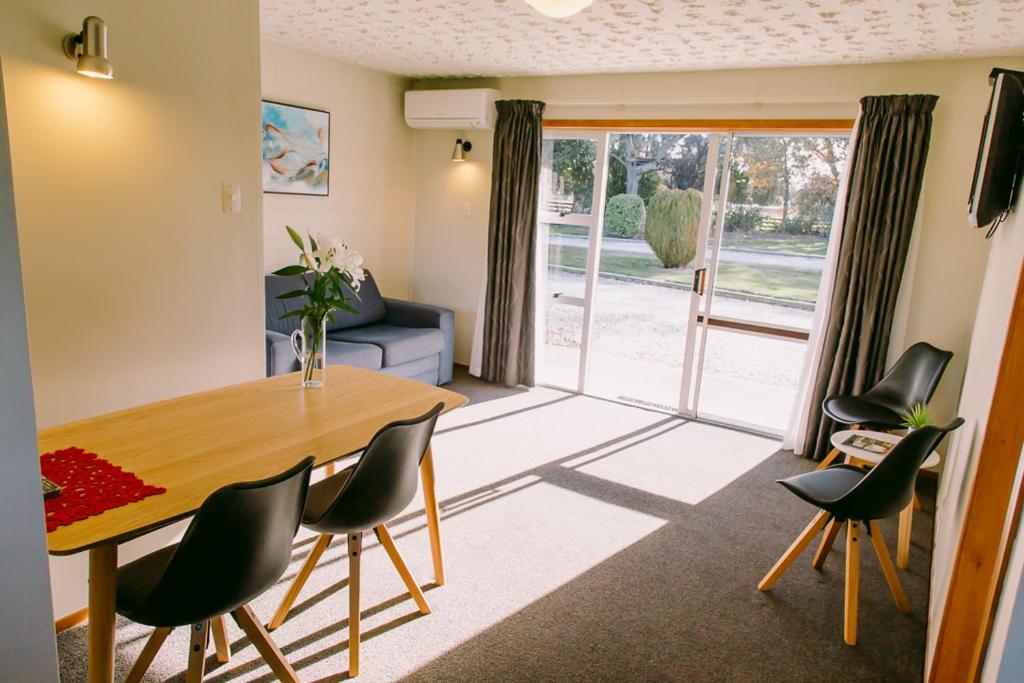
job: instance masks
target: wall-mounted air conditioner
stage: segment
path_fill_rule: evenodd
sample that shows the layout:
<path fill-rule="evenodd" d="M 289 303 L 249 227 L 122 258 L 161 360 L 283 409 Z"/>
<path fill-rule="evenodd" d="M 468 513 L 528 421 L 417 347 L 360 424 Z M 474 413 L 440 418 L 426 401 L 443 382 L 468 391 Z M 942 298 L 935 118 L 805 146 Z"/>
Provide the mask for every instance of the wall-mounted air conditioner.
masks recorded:
<path fill-rule="evenodd" d="M 500 98 L 500 93 L 497 89 L 475 89 L 413 90 L 405 92 L 405 118 L 407 125 L 413 128 L 432 129 L 493 129 L 496 117 L 495 101 Z"/>

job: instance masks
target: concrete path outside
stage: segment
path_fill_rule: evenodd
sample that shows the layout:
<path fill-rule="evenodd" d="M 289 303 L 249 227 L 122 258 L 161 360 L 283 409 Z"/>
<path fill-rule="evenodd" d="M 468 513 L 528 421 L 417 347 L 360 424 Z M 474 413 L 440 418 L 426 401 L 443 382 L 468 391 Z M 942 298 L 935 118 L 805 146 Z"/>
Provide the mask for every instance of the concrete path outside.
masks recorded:
<path fill-rule="evenodd" d="M 822 272 L 824 263 L 824 256 L 806 256 L 768 252 L 722 248 L 720 252 L 720 259 L 724 261 L 781 267 Z M 641 254 L 655 257 L 649 245 L 644 240 L 604 237 L 602 241 L 602 250 Z M 587 248 L 588 238 L 581 236 L 558 234 L 551 234 L 548 242 L 554 245 Z"/>

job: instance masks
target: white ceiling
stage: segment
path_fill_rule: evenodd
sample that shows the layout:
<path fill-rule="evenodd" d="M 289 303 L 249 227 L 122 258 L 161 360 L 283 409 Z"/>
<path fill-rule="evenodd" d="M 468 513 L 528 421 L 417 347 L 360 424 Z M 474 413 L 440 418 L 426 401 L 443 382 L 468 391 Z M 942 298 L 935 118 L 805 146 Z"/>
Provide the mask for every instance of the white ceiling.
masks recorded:
<path fill-rule="evenodd" d="M 569 19 L 551 20 L 531 10 L 522 0 L 261 0 L 262 34 L 267 40 L 406 76 L 504 76 L 659 71 L 879 62 L 1024 53 L 1024 0 L 594 0 L 592 7 Z"/>

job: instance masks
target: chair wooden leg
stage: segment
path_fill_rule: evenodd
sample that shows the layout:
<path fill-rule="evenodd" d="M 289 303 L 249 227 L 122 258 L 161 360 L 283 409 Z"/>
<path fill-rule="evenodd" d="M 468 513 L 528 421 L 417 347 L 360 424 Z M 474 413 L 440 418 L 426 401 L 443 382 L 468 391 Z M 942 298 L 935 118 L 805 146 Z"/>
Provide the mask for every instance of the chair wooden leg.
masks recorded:
<path fill-rule="evenodd" d="M 832 519 L 825 531 L 818 549 L 812 561 L 812 567 L 817 570 L 821 569 L 841 529 L 842 523 L 835 519 Z"/>
<path fill-rule="evenodd" d="M 349 569 L 349 676 L 353 678 L 358 676 L 359 668 L 360 622 L 360 562 L 362 538 L 362 533 L 348 534 Z"/>
<path fill-rule="evenodd" d="M 270 632 L 279 627 L 285 620 L 293 604 L 320 558 L 329 545 L 332 539 L 331 534 L 321 534 L 315 544 L 310 553 L 266 628 Z"/>
<path fill-rule="evenodd" d="M 820 470 L 830 465 L 841 455 L 841 451 L 837 448 L 833 448 L 829 453 L 818 465 L 815 469 Z"/>
<path fill-rule="evenodd" d="M 225 621 L 223 615 L 211 619 L 211 627 L 216 653 L 217 661 L 222 664 L 230 662 L 231 656 L 230 644 L 228 640 Z"/>
<path fill-rule="evenodd" d="M 396 547 L 390 534 L 385 525 L 381 524 L 373 530 L 379 541 L 384 548 L 422 614 L 430 614 L 431 610 L 423 594 Z"/>
<path fill-rule="evenodd" d="M 919 498 L 915 492 L 913 498 L 912 504 L 915 511 L 921 511 L 923 508 Z"/>
<path fill-rule="evenodd" d="M 859 523 L 853 520 L 848 520 L 847 527 L 845 598 L 844 641 L 851 646 L 856 645 L 857 633 L 858 593 L 859 585 Z"/>
<path fill-rule="evenodd" d="M 822 509 L 791 545 L 772 568 L 765 576 L 758 585 L 759 590 L 764 591 L 770 590 L 775 583 L 811 542 L 817 533 L 821 531 L 830 519 L 830 514 Z"/>
<path fill-rule="evenodd" d="M 139 683 L 146 672 L 168 636 L 173 629 L 169 627 L 159 627 L 154 630 L 143 649 L 139 657 L 125 679 L 125 683 Z"/>
<path fill-rule="evenodd" d="M 243 605 L 231 613 L 235 621 L 248 637 L 279 680 L 286 683 L 299 683 L 299 678 L 293 669 L 257 618 L 248 605 Z"/>
<path fill-rule="evenodd" d="M 891 560 L 883 537 L 877 521 L 873 520 L 869 522 L 869 530 L 873 546 L 895 602 L 900 611 L 906 613 L 910 611 L 909 605 L 896 571 Z"/>
<path fill-rule="evenodd" d="M 896 564 L 902 569 L 906 569 L 909 564 L 909 560 L 913 512 L 913 503 L 910 503 L 900 514 L 897 547 L 897 560 Z"/>
<path fill-rule="evenodd" d="M 445 582 L 442 542 L 439 523 L 439 507 L 436 499 L 435 484 L 435 477 L 432 453 L 432 448 L 429 444 L 420 465 L 420 470 L 428 529 L 435 574 L 435 582 L 437 586 L 443 586 Z"/>
<path fill-rule="evenodd" d="M 190 627 L 191 631 L 186 679 L 186 683 L 202 683 L 205 673 L 206 652 L 210 633 L 210 622 L 208 620 L 203 622 L 195 624 Z"/>

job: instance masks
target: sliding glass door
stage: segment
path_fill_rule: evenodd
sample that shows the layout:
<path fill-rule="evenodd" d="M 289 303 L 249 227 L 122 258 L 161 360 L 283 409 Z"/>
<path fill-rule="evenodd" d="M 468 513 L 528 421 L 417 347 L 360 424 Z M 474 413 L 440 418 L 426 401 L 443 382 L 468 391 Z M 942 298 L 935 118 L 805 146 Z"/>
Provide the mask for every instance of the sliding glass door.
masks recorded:
<path fill-rule="evenodd" d="M 716 164 L 719 136 L 697 133 L 624 132 L 608 134 L 608 179 L 600 247 L 586 390 L 595 395 L 672 411 L 678 410 L 685 383 L 684 367 L 688 352 L 691 309 L 700 301 L 692 289 L 694 270 L 702 265 L 697 249 L 706 234 L 713 204 Z"/>
<path fill-rule="evenodd" d="M 731 136 L 729 158 L 722 179 L 721 210 L 709 236 L 705 302 L 698 320 L 701 330 L 694 360 L 697 372 L 689 409 L 697 416 L 777 433 L 785 430 L 795 400 L 830 235 L 835 201 L 845 164 L 848 136 L 738 134 Z"/>
<path fill-rule="evenodd" d="M 604 131 L 546 136 L 541 194 L 539 318 L 540 382 L 604 397 L 779 434 L 785 428 L 793 404 L 828 244 L 832 213 L 845 161 L 847 136 L 818 134 L 756 135 L 733 133 Z"/>
<path fill-rule="evenodd" d="M 599 208 L 603 205 L 602 190 L 604 179 L 605 136 L 582 134 L 546 135 L 542 147 L 542 167 L 539 197 L 538 256 L 537 347 L 537 374 L 539 382 L 583 392 L 587 370 L 585 348 L 588 344 L 596 259 L 600 241 Z"/>

